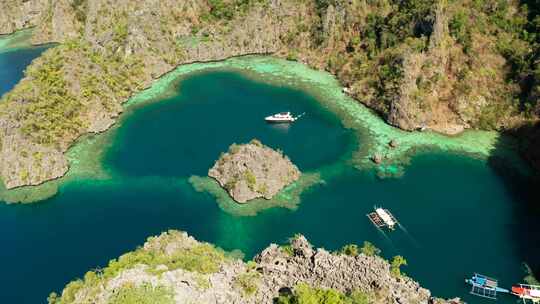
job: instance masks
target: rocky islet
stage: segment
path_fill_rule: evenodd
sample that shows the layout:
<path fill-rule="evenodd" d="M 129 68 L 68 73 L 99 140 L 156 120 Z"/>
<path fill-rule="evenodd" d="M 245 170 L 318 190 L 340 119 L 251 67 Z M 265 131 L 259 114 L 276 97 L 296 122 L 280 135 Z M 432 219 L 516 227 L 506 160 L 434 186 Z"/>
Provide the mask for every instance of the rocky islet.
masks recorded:
<path fill-rule="evenodd" d="M 239 145 L 235 144 L 231 145 L 227 153 L 222 154 L 213 167 L 209 170 L 208 175 L 218 181 L 221 186 L 225 189 L 236 202 L 241 203 L 245 203 L 253 199 L 262 197 L 266 199 L 272 199 L 279 191 L 293 182 L 299 179 L 301 174 L 297 167 L 280 151 L 276 151 L 264 145 L 259 141 L 255 139 L 249 143 Z"/>

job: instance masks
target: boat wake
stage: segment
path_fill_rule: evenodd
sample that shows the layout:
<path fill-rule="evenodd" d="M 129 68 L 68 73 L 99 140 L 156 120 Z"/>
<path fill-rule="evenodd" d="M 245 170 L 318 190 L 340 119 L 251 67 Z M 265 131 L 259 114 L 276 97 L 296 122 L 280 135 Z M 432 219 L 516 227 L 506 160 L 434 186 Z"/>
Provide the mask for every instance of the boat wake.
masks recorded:
<path fill-rule="evenodd" d="M 303 112 L 303 113 L 299 115 L 294 118 L 295 120 L 295 121 L 302 117 L 307 113 L 305 112 Z"/>
<path fill-rule="evenodd" d="M 376 227 L 376 228 L 383 238 L 386 243 L 394 250 L 396 250 L 396 247 L 391 239 L 384 230 L 379 227 Z"/>
<path fill-rule="evenodd" d="M 415 248 L 421 248 L 421 246 L 419 242 L 414 238 L 402 224 L 398 222 L 398 226 L 403 232 L 411 242 Z"/>

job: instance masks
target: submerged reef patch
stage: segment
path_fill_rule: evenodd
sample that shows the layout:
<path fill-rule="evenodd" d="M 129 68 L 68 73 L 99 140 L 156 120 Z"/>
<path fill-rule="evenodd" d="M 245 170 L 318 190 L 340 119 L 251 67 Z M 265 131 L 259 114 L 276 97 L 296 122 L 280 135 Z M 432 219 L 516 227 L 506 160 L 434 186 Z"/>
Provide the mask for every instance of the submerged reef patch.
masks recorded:
<path fill-rule="evenodd" d="M 345 93 L 337 79 L 327 72 L 314 70 L 303 64 L 267 56 L 244 56 L 217 62 L 187 64 L 179 67 L 155 81 L 153 85 L 130 98 L 124 105 L 124 112 L 136 111 L 138 107 L 161 100 L 165 96 L 175 93 L 177 84 L 191 73 L 210 69 L 236 71 L 251 79 L 279 86 L 288 86 L 302 90 L 314 96 L 323 107 L 337 115 L 345 127 L 355 131 L 359 144 L 347 158 L 329 166 L 329 172 L 335 170 L 332 174 L 321 174 L 324 168 L 315 169 L 295 183 L 285 189 L 273 199 L 250 203 L 249 206 L 239 206 L 231 200 L 215 181 L 208 178 L 192 177 L 190 181 L 198 191 L 206 191 L 216 196 L 220 207 L 236 214 L 253 215 L 262 209 L 272 206 L 280 206 L 294 209 L 298 205 L 302 191 L 320 182 L 323 175 L 325 180 L 340 173 L 339 166 L 352 166 L 364 170 L 374 170 L 381 178 L 402 176 L 410 156 L 427 149 L 462 153 L 486 160 L 495 150 L 496 143 L 498 153 L 504 151 L 502 156 L 509 159 L 518 166 L 524 166 L 514 151 L 515 143 L 511 138 L 501 139 L 500 133 L 489 131 L 468 131 L 456 136 L 447 136 L 432 132 L 411 132 L 400 130 L 385 123 L 381 117 Z M 63 184 L 75 179 L 111 179 L 116 173 L 103 168 L 102 156 L 113 140 L 116 130 L 129 113 L 125 113 L 117 125 L 102 134 L 87 135 L 80 139 L 67 152 L 70 169 L 64 177 L 38 186 L 16 188 L 11 190 L 0 189 L 0 199 L 9 202 L 32 202 L 42 200 L 55 194 Z M 377 165 L 371 160 L 375 154 L 380 155 L 382 161 Z M 393 141 L 397 141 L 398 145 L 389 145 Z M 501 143 L 507 148 L 501 150 Z"/>
<path fill-rule="evenodd" d="M 28 47 L 31 45 L 30 40 L 32 37 L 33 29 L 24 29 L 26 30 L 21 30 L 9 35 L 0 35 L 0 53 L 7 51 L 11 51 L 22 48 Z"/>
<path fill-rule="evenodd" d="M 239 204 L 232 199 L 224 189 L 220 186 L 216 180 L 208 177 L 193 176 L 189 178 L 189 181 L 196 191 L 201 192 L 205 192 L 213 196 L 222 210 L 233 215 L 240 216 L 254 216 L 261 211 L 273 207 L 281 207 L 293 210 L 297 208 L 300 202 L 300 196 L 308 189 L 315 185 L 323 183 L 318 173 L 303 173 L 299 179 L 276 194 L 273 198 L 269 199 L 260 198 L 251 200 L 248 204 Z"/>

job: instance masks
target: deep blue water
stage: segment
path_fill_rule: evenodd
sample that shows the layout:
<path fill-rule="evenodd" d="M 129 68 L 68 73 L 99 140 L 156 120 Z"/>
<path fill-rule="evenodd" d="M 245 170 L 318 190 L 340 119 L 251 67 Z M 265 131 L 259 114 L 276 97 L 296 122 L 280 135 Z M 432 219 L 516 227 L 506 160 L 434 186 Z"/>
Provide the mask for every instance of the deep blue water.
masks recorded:
<path fill-rule="evenodd" d="M 402 269 L 440 297 L 462 296 L 472 303 L 484 303 L 478 299 L 469 297 L 462 279 L 476 271 L 497 277 L 505 287 L 523 278 L 521 267 L 523 260 L 538 268 L 540 250 L 536 221 L 539 213 L 531 208 L 527 180 L 495 169 L 485 162 L 458 155 L 434 152 L 416 156 L 402 178 L 381 180 L 372 172 L 344 168 L 340 176 L 304 194 L 299 209 L 294 211 L 278 208 L 267 210 L 253 217 L 238 217 L 223 212 L 210 195 L 194 191 L 185 178 L 193 174 L 203 175 L 219 155 L 233 142 L 241 143 L 256 138 L 273 147 L 281 149 L 303 170 L 312 170 L 338 160 L 357 144 L 351 131 L 344 129 L 336 117 L 319 106 L 315 99 L 306 93 L 288 88 L 271 86 L 249 80 L 235 72 L 213 71 L 195 74 L 180 83 L 178 95 L 137 109 L 123 119 L 106 154 L 105 165 L 116 176 L 110 181 L 81 180 L 64 185 L 57 196 L 41 203 L 30 205 L 0 205 L 1 261 L 0 291 L 3 303 L 42 303 L 50 291 L 60 291 L 66 283 L 94 268 L 105 266 L 109 260 L 143 243 L 146 238 L 168 229 L 183 229 L 200 240 L 212 242 L 228 250 L 241 249 L 249 258 L 272 242 L 283 242 L 295 233 L 304 233 L 315 245 L 334 250 L 348 243 L 372 242 L 383 250 L 383 256 L 404 255 L 410 265 Z M 381 204 L 393 211 L 406 229 L 383 235 L 370 224 L 365 215 L 376 204 Z M 284 110 L 308 114 L 287 129 L 265 124 L 260 120 L 263 116 Z"/>
<path fill-rule="evenodd" d="M 39 47 L 28 48 L 2 52 L 0 52 L 0 98 L 5 93 L 12 89 L 23 76 L 24 69 L 30 64 L 32 60 L 39 56 L 44 51 L 49 47 L 45 46 L 41 46 Z"/>

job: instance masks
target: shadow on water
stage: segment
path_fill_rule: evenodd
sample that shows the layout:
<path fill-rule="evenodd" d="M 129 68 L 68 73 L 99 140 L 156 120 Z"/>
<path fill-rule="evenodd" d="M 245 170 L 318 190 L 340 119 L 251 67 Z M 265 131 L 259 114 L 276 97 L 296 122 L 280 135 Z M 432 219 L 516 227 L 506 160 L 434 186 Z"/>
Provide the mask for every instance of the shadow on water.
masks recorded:
<path fill-rule="evenodd" d="M 511 235 L 515 238 L 515 244 L 518 256 L 522 259 L 523 263 L 527 264 L 536 278 L 540 277 L 540 232 L 540 199 L 540 123 L 533 126 L 525 126 L 515 130 L 505 132 L 500 138 L 495 150 L 488 160 L 489 164 L 502 180 L 507 190 L 515 199 L 513 222 L 509 227 Z M 508 155 L 508 146 L 514 146 L 514 152 L 517 144 L 519 155 Z M 524 266 L 524 276 L 526 275 Z"/>

